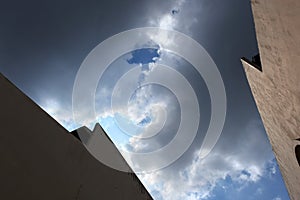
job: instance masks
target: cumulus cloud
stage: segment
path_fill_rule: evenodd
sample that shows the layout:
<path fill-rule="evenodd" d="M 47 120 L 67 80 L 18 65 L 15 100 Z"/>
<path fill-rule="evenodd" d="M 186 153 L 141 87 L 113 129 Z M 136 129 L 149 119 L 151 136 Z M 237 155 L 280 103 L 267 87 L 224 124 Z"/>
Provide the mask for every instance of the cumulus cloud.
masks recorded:
<path fill-rule="evenodd" d="M 153 16 L 149 17 L 148 22 L 149 26 L 159 27 L 163 29 L 173 30 L 180 31 L 191 36 L 192 34 L 191 28 L 197 22 L 197 18 L 196 18 L 198 11 L 193 9 L 194 8 L 186 4 L 189 3 L 185 0 L 178 0 L 172 2 L 169 6 L 168 4 L 168 9 L 164 10 L 164 11 Z M 149 35 L 149 38 L 160 46 L 162 50 L 164 46 L 175 45 L 176 43 L 176 39 L 171 37 L 168 33 L 159 32 L 156 34 Z M 190 5 L 193 2 L 189 2 Z"/>
<path fill-rule="evenodd" d="M 269 164 L 276 165 L 272 161 L 274 157 L 270 148 L 266 148 L 268 143 L 267 139 L 263 136 L 264 132 L 259 125 L 259 123 L 251 122 L 245 129 L 243 134 L 245 137 L 239 139 L 238 143 L 245 144 L 244 149 L 240 149 L 239 144 L 234 148 L 236 153 L 229 153 L 220 149 L 216 148 L 204 159 L 199 159 L 199 151 L 194 152 L 193 160 L 179 169 L 174 169 L 172 166 L 156 172 L 145 174 L 140 174 L 141 178 L 153 193 L 158 192 L 160 193 L 161 199 L 170 199 L 174 200 L 181 199 L 206 199 L 210 197 L 216 185 L 221 184 L 224 180 L 229 178 L 231 181 L 239 186 L 238 191 L 250 184 L 255 184 L 263 177 L 268 175 L 267 165 Z M 232 147 L 232 143 L 228 143 L 227 145 Z M 261 147 L 266 150 L 261 151 Z M 249 138 L 254 138 L 250 140 Z"/>

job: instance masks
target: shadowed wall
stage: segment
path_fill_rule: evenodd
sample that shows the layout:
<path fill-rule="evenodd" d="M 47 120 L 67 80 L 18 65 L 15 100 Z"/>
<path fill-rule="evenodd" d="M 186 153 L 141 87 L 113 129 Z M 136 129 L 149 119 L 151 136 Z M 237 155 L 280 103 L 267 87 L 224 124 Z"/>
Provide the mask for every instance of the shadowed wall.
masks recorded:
<path fill-rule="evenodd" d="M 300 137 L 300 86 L 299 82 L 300 74 L 300 69 L 299 65 L 300 61 L 300 1 L 296 0 L 288 0 L 284 1 L 278 0 L 253 0 L 252 5 L 259 50 L 262 66 L 262 72 L 252 66 L 252 63 L 245 59 L 241 59 L 255 100 L 266 130 L 286 185 L 291 199 L 296 200 L 300 199 L 300 168 L 298 164 L 295 152 L 296 145 L 300 143 L 296 139 Z"/>
<path fill-rule="evenodd" d="M 0 106 L 1 110 L 0 115 L 1 124 L 0 137 L 0 156 L 1 160 L 0 169 L 0 189 L 1 199 L 58 200 L 71 200 L 80 199 L 84 200 L 103 199 L 128 199 L 133 200 L 152 199 L 134 173 L 130 173 L 120 172 L 105 166 L 91 156 L 79 140 L 67 131 L 5 78 L 1 73 L 0 75 L 0 89 L 1 93 Z"/>

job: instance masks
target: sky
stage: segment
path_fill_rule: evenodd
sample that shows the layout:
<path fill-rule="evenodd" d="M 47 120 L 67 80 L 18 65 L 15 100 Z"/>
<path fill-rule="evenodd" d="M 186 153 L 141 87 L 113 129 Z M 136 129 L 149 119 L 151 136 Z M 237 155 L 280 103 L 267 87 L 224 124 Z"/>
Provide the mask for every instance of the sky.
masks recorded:
<path fill-rule="evenodd" d="M 242 57 L 250 58 L 258 52 L 250 1 L 243 0 L 199 0 L 147 1 L 143 0 L 105 1 L 41 1 L 11 1 L 0 4 L 0 71 L 27 95 L 69 131 L 73 130 L 83 125 L 74 121 L 72 113 L 72 92 L 77 73 L 84 59 L 97 45 L 111 36 L 130 29 L 144 27 L 158 27 L 183 33 L 197 41 L 208 53 L 218 68 L 225 86 L 227 101 L 226 119 L 220 138 L 210 153 L 203 160 L 200 150 L 212 115 L 210 94 L 204 79 L 187 60 L 162 48 L 165 42 L 159 34 L 155 36 L 153 48 L 142 48 L 122 55 L 111 63 L 98 83 L 95 98 L 95 105 L 98 121 L 119 148 L 131 152 L 150 152 L 163 147 L 171 142 L 180 126 L 182 120 L 183 106 L 192 104 L 188 91 L 181 89 L 176 95 L 170 88 L 157 84 L 144 84 L 153 74 L 171 83 L 170 87 L 179 87 L 183 85 L 173 80 L 177 71 L 189 83 L 197 98 L 201 117 L 197 133 L 190 146 L 179 159 L 162 169 L 146 173 L 138 173 L 139 177 L 154 199 L 206 199 L 210 200 L 237 199 L 259 199 L 282 200 L 289 199 L 283 181 L 252 96 L 240 59 Z M 114 87 L 126 72 L 125 86 L 136 88 L 124 108 L 122 102 L 124 94 L 115 93 L 118 100 L 115 109 L 111 109 L 111 101 Z M 153 131 L 158 134 L 146 140 L 137 137 L 150 135 Z M 169 65 L 167 73 L 163 73 L 161 65 Z M 193 123 L 196 118 L 189 118 L 185 123 Z M 194 110 L 189 110 L 191 117 Z M 135 69 L 136 73 L 128 73 Z M 178 101 L 178 97 L 184 98 Z"/>

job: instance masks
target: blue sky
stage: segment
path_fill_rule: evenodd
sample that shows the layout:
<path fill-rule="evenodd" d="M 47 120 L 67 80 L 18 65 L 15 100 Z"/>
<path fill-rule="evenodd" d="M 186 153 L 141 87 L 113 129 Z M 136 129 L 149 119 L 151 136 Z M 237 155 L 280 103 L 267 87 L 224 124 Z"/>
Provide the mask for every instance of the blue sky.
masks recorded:
<path fill-rule="evenodd" d="M 158 85 L 141 86 L 158 63 L 170 66 L 186 78 L 196 94 L 201 112 L 201 118 L 197 135 L 190 147 L 182 156 L 169 166 L 155 172 L 138 175 L 155 199 L 214 199 L 218 200 L 229 199 L 289 200 L 283 181 L 252 96 L 240 60 L 244 56 L 249 58 L 258 52 L 250 2 L 246 0 L 222 0 L 116 1 L 87 1 L 83 3 L 79 1 L 47 1 L 42 4 L 31 0 L 25 2 L 19 1 L 16 6 L 13 2 L 6 2 L 0 9 L 0 20 L 2 27 L 0 34 L 0 71 L 6 76 L 55 119 L 70 131 L 80 127 L 74 121 L 72 115 L 72 91 L 77 71 L 85 58 L 92 49 L 110 36 L 129 29 L 150 26 L 179 31 L 193 38 L 203 46 L 215 62 L 222 76 L 227 96 L 227 115 L 222 134 L 212 152 L 204 159 L 200 159 L 199 152 L 206 131 L 208 127 L 211 111 L 209 92 L 203 78 L 187 61 L 161 48 L 161 36 L 156 34 L 157 49 L 140 49 L 121 56 L 111 64 L 99 82 L 96 94 L 96 108 L 98 120 L 118 147 L 128 151 L 147 152 L 163 147 L 171 141 L 179 126 L 180 120 L 180 108 L 176 96 L 168 88 Z M 140 69 L 140 76 L 132 78 L 131 83 L 137 88 L 131 98 L 128 107 L 121 107 L 112 112 L 111 107 L 112 89 L 122 75 L 135 67 Z M 152 123 L 152 130 L 163 125 L 158 134 L 148 140 L 136 139 L 129 134 L 139 135 L 147 132 Z M 164 79 L 172 81 L 172 76 L 164 74 Z M 130 134 L 123 133 L 125 128 Z"/>

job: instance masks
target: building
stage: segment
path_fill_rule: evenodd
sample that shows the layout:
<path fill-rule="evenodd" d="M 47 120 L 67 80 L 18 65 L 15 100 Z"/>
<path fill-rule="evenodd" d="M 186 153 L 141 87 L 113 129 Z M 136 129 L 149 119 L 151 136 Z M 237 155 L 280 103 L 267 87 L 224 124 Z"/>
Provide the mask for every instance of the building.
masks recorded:
<path fill-rule="evenodd" d="M 249 84 L 274 152 L 286 185 L 289 195 L 292 200 L 300 200 L 300 165 L 299 161 L 300 135 L 300 65 L 300 1 L 296 0 L 251 0 L 252 8 L 260 57 L 261 65 L 257 58 L 250 60 L 242 57 L 242 63 L 244 67 Z"/>
<path fill-rule="evenodd" d="M 1 122 L 0 143 L 0 156 L 1 160 L 0 169 L 0 189 L 1 199 L 60 200 L 76 200 L 111 199 L 150 200 L 152 198 L 140 181 L 132 171 L 127 173 L 118 171 L 108 167 L 97 160 L 92 156 L 82 144 L 78 138 L 74 137 L 75 133 L 71 134 L 66 130 L 23 93 L 11 83 L 0 73 L 1 108 L 0 117 Z M 98 124 L 93 132 L 98 131 L 105 139 L 106 135 Z M 127 164 L 120 154 L 116 159 Z M 112 148 L 118 151 L 112 142 L 106 138 Z"/>

